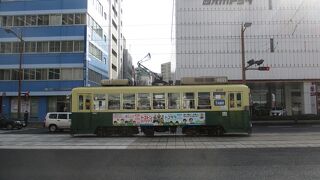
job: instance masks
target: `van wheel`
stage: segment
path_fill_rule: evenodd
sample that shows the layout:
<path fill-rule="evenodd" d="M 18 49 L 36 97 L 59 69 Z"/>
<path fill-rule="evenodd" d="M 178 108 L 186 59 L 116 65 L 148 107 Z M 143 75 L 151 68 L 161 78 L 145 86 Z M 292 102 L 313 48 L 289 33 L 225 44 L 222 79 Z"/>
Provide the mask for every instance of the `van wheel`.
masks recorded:
<path fill-rule="evenodd" d="M 7 124 L 6 127 L 7 130 L 12 130 L 13 129 L 13 125 L 11 124 Z"/>
<path fill-rule="evenodd" d="M 57 126 L 55 125 L 50 125 L 49 128 L 50 133 L 51 132 L 55 132 L 57 130 Z"/>

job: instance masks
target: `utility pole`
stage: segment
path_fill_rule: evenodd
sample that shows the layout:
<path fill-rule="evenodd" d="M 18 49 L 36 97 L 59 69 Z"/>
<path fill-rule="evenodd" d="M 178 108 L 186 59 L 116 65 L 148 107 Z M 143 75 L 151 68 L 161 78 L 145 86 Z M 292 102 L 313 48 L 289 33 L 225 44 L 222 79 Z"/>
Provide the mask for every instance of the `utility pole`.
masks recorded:
<path fill-rule="evenodd" d="M 249 27 L 253 24 L 252 23 L 246 22 L 246 23 L 241 25 L 241 47 L 242 63 L 242 84 L 246 84 L 246 74 L 245 59 L 245 46 L 244 37 L 244 33 L 247 27 Z"/>
<path fill-rule="evenodd" d="M 20 120 L 21 114 L 21 95 L 22 79 L 22 59 L 23 53 L 24 47 L 23 49 L 24 41 L 22 37 L 22 33 L 21 31 L 19 36 L 15 31 L 11 30 L 13 29 L 6 28 L 5 31 L 14 35 L 20 40 L 19 45 L 19 62 L 18 79 L 18 110 L 17 108 L 18 113 L 17 115 L 19 120 Z"/>

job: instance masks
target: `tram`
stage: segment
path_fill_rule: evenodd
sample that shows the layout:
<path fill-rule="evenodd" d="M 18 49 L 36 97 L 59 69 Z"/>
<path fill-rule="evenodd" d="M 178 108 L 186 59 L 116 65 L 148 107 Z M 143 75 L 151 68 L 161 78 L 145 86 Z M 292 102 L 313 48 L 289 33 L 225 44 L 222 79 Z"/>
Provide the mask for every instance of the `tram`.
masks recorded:
<path fill-rule="evenodd" d="M 168 86 L 120 86 L 98 87 L 83 87 L 72 89 L 72 101 L 71 130 L 72 134 L 94 134 L 98 136 L 112 136 L 116 135 L 127 136 L 143 133 L 147 136 L 154 136 L 154 132 L 165 132 L 176 133 L 177 129 L 181 128 L 183 134 L 190 135 L 198 135 L 221 136 L 225 133 L 251 133 L 252 126 L 250 117 L 249 106 L 249 88 L 244 85 L 220 84 L 222 85 L 190 85 Z"/>

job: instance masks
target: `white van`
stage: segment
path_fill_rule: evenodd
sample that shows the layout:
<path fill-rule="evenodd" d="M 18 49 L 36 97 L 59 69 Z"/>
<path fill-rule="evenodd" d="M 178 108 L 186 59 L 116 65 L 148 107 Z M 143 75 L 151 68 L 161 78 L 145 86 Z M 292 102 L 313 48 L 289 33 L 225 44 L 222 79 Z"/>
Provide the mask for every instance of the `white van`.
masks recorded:
<path fill-rule="evenodd" d="M 58 130 L 69 129 L 70 129 L 71 124 L 71 120 L 70 118 L 71 112 L 48 112 L 45 119 L 45 127 L 49 129 L 50 132 L 54 132 Z"/>

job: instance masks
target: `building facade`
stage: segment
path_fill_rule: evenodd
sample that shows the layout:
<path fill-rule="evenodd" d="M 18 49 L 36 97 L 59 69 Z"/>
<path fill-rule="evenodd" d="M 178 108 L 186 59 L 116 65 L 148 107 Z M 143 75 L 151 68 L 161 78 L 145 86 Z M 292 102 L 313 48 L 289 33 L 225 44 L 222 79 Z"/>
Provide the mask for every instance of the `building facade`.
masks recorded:
<path fill-rule="evenodd" d="M 0 3 L 0 71 L 1 113 L 9 115 L 14 117 L 17 116 L 17 102 L 19 75 L 20 54 L 19 51 L 19 39 L 15 36 L 22 37 L 23 41 L 23 49 L 21 65 L 22 76 L 21 85 L 21 92 L 30 96 L 22 98 L 21 107 L 21 113 L 28 109 L 31 119 L 38 120 L 43 120 L 47 112 L 60 111 L 69 111 L 69 101 L 72 88 L 83 86 L 100 86 L 101 79 L 109 79 L 110 75 L 110 68 L 113 49 L 113 36 L 112 24 L 114 15 L 113 6 L 118 6 L 117 0 L 57 0 L 45 1 L 39 0 L 17 1 L 12 1 L 2 0 Z M 9 29 L 17 34 L 15 35 L 11 32 L 4 30 Z"/>
<path fill-rule="evenodd" d="M 133 86 L 134 82 L 134 67 L 132 63 L 132 57 L 128 50 L 129 49 L 124 49 L 123 54 L 124 52 L 123 57 L 123 66 L 122 70 L 123 69 L 122 73 L 123 73 L 122 79 L 128 79 L 131 85 L 132 84 Z"/>
<path fill-rule="evenodd" d="M 169 62 L 161 64 L 161 73 L 163 80 L 164 81 L 169 83 L 170 80 L 172 80 L 171 75 L 171 62 Z"/>
<path fill-rule="evenodd" d="M 254 105 L 258 107 L 281 107 L 286 109 L 289 115 L 294 114 L 319 114 L 320 104 L 317 95 L 319 90 L 320 68 L 320 18 L 319 14 L 320 6 L 317 1 L 285 0 L 176 0 L 175 6 L 176 24 L 176 70 L 175 74 L 177 81 L 183 77 L 214 76 L 227 76 L 230 82 L 241 83 L 242 77 L 242 63 L 241 32 L 246 22 L 252 25 L 244 30 L 245 61 L 264 59 L 264 66 L 270 67 L 269 71 L 246 70 L 247 85 L 251 88 Z M 253 69 L 258 68 L 253 65 Z"/>

